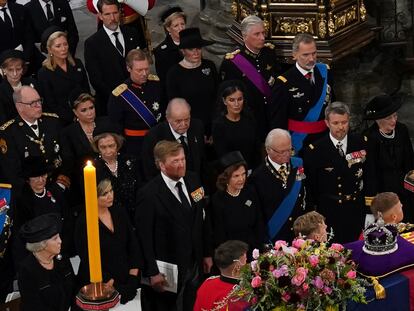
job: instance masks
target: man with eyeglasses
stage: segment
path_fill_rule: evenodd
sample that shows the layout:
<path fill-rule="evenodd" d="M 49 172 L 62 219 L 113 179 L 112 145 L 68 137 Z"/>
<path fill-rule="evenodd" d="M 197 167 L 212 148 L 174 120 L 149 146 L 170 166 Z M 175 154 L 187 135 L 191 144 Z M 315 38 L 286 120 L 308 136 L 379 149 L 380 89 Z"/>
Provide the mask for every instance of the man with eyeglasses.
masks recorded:
<path fill-rule="evenodd" d="M 150 180 L 159 173 L 155 165 L 153 153 L 153 149 L 157 142 L 163 140 L 178 141 L 183 145 L 188 169 L 198 174 L 199 178 L 203 178 L 202 173 L 205 159 L 204 142 L 204 127 L 200 120 L 191 118 L 191 108 L 184 98 L 174 98 L 169 103 L 166 110 L 166 120 L 150 130 L 144 139 L 142 157 L 144 174 L 145 179 Z"/>
<path fill-rule="evenodd" d="M 370 213 L 370 209 L 364 205 L 369 205 L 375 193 L 372 192 L 370 173 L 367 157 L 371 156 L 367 151 L 367 138 L 356 134 L 349 133 L 349 125 L 350 111 L 347 104 L 340 102 L 334 102 L 325 109 L 325 121 L 330 133 L 306 147 L 304 154 L 304 164 L 307 176 L 306 183 L 308 192 L 307 199 L 308 205 L 326 217 L 326 223 L 333 228 L 335 242 L 345 243 L 357 240 L 364 226 L 365 215 Z"/>
<path fill-rule="evenodd" d="M 44 158 L 48 165 L 54 168 L 52 174 L 58 184 L 63 188 L 69 187 L 70 181 L 68 177 L 62 173 L 62 163 L 60 155 L 60 149 L 59 134 L 61 129 L 58 118 L 56 114 L 42 112 L 42 105 L 43 101 L 36 90 L 29 86 L 24 86 L 14 91 L 13 98 L 18 114 L 16 118 L 12 119 L 5 123 L 0 128 L 0 144 L 1 158 L 0 165 L 5 178 L 9 182 L 13 184 L 13 193 L 20 193 L 22 187 L 24 183 L 22 176 L 22 163 L 24 159 L 30 156 L 40 156 Z"/>
<path fill-rule="evenodd" d="M 305 177 L 301 158 L 292 157 L 292 146 L 291 137 L 288 131 L 283 129 L 274 129 L 266 136 L 265 145 L 267 155 L 264 162 L 253 172 L 249 182 L 256 189 L 262 209 L 264 219 L 267 224 L 267 239 L 264 243 L 272 243 L 278 240 L 283 240 L 290 241 L 294 238 L 293 223 L 296 218 L 306 212 L 305 207 L 305 189 L 302 181 Z"/>

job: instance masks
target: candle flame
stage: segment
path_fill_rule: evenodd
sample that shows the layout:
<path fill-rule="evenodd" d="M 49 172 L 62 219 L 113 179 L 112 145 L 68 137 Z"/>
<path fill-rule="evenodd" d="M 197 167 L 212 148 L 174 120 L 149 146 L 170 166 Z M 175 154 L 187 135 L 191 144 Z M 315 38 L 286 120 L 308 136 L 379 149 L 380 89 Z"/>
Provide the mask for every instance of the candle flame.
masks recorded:
<path fill-rule="evenodd" d="M 87 166 L 91 166 L 92 164 L 92 163 L 89 159 L 87 162 Z"/>

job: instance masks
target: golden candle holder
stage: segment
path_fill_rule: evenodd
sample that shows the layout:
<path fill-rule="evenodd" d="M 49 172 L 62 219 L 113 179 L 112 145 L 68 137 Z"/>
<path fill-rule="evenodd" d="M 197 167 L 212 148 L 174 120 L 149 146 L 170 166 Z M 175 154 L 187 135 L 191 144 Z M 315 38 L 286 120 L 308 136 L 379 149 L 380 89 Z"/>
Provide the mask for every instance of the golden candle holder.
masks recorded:
<path fill-rule="evenodd" d="M 88 285 L 82 287 L 76 297 L 76 304 L 83 310 L 95 310 L 104 311 L 114 307 L 117 305 L 120 299 L 119 294 L 112 286 L 108 286 L 101 282 L 97 283 L 92 283 Z"/>

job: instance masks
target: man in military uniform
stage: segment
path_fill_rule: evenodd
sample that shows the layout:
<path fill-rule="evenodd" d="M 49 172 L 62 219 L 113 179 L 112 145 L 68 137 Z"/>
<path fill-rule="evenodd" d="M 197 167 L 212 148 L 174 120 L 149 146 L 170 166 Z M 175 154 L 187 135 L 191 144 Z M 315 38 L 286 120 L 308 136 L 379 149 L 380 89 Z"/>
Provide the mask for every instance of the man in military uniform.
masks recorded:
<path fill-rule="evenodd" d="M 263 164 L 256 169 L 250 178 L 250 182 L 255 189 L 258 195 L 262 209 L 264 219 L 267 224 L 268 242 L 273 242 L 280 239 L 290 241 L 294 238 L 293 225 L 293 221 L 299 216 L 305 213 L 305 190 L 302 181 L 305 177 L 301 159 L 297 158 L 291 157 L 292 148 L 290 135 L 288 131 L 281 129 L 273 129 L 266 137 L 265 144 L 267 155 Z"/>
<path fill-rule="evenodd" d="M 346 104 L 339 102 L 334 102 L 325 109 L 325 121 L 330 132 L 314 143 L 309 145 L 304 152 L 304 165 L 307 177 L 306 184 L 308 192 L 306 203 L 326 217 L 326 224 L 334 229 L 334 240 L 341 243 L 354 241 L 358 238 L 364 226 L 365 215 L 371 212 L 365 206 L 364 196 L 368 194 L 369 180 L 366 161 L 367 156 L 366 149 L 366 138 L 358 135 L 349 134 L 349 119 L 350 113 L 349 108 Z"/>
<path fill-rule="evenodd" d="M 296 64 L 282 75 L 277 78 L 272 91 L 272 100 L 268 106 L 268 113 L 270 120 L 270 128 L 285 128 L 291 132 L 292 138 L 292 143 L 296 154 L 302 155 L 302 147 L 320 138 L 327 129 L 324 120 L 324 108 L 330 103 L 332 95 L 331 82 L 332 84 L 328 66 L 322 63 L 316 63 L 317 59 L 317 52 L 315 40 L 311 35 L 302 33 L 294 38 L 292 47 L 293 59 L 296 60 Z"/>
<path fill-rule="evenodd" d="M 119 123 L 126 137 L 125 151 L 136 156 L 140 157 L 143 139 L 149 129 L 156 125 L 160 120 L 162 116 L 161 112 L 164 108 L 161 103 L 161 92 L 159 80 L 156 75 L 149 74 L 149 59 L 146 53 L 142 50 L 134 49 L 129 52 L 126 58 L 127 69 L 130 75 L 126 81 L 114 89 L 108 101 L 108 115 L 112 121 Z"/>
<path fill-rule="evenodd" d="M 270 103 L 271 97 L 271 88 L 281 70 L 279 65 L 275 63 L 276 57 L 274 49 L 274 45 L 270 43 L 265 43 L 266 32 L 263 21 L 257 16 L 249 15 L 241 23 L 241 29 L 244 45 L 231 53 L 227 53 L 221 65 L 220 72 L 222 80 L 228 80 L 235 79 L 242 80 L 246 86 L 246 92 L 245 96 L 248 104 L 258 124 L 261 137 L 264 139 L 269 129 L 265 106 Z"/>
<path fill-rule="evenodd" d="M 60 144 L 59 140 L 60 126 L 57 114 L 47 113 L 42 113 L 42 100 L 36 90 L 29 86 L 23 86 L 19 89 L 15 90 L 13 97 L 18 114 L 16 118 L 7 122 L 0 127 L 0 144 L 1 158 L 0 165 L 7 181 L 13 185 L 13 194 L 19 194 L 24 183 L 22 176 L 22 163 L 23 159 L 29 156 L 42 156 L 49 165 L 54 168 L 53 173 L 57 183 L 64 187 L 69 187 L 70 183 L 68 176 L 61 173 L 61 169 L 62 163 L 60 155 Z"/>

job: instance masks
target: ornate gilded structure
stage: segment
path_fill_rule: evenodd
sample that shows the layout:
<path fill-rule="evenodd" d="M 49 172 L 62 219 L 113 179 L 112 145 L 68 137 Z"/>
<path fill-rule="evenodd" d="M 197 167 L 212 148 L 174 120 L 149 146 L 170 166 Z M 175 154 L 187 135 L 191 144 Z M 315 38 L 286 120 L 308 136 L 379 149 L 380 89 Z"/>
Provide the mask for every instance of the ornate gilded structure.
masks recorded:
<path fill-rule="evenodd" d="M 232 11 L 236 21 L 235 26 L 228 33 L 239 42 L 241 38 L 237 32 L 237 24 L 246 16 L 252 14 L 258 15 L 264 20 L 268 39 L 274 43 L 278 49 L 279 55 L 287 61 L 291 54 L 290 47 L 292 38 L 298 33 L 305 32 L 312 34 L 317 41 L 320 58 L 325 58 L 328 62 L 346 55 L 370 42 L 374 34 L 365 26 L 366 10 L 363 0 L 240 0 L 233 0 Z"/>

